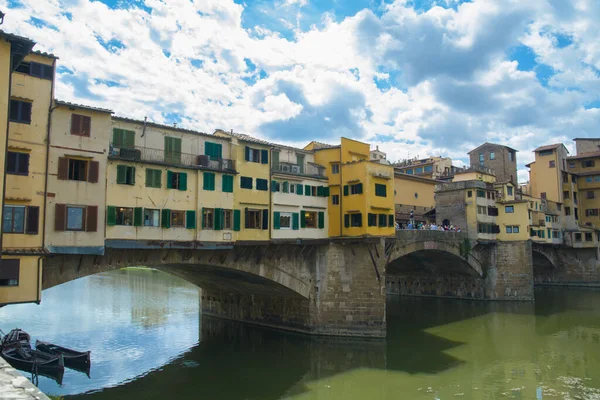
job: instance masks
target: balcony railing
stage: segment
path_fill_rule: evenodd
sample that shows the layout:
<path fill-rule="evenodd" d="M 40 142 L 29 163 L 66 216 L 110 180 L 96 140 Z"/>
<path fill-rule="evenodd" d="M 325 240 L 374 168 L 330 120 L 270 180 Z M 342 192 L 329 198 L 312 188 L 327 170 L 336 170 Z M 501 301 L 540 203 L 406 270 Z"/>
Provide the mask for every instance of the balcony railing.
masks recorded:
<path fill-rule="evenodd" d="M 185 153 L 167 152 L 163 150 L 147 148 L 138 146 L 133 148 L 117 147 L 110 144 L 109 157 L 131 161 L 162 163 L 170 165 L 176 165 L 196 167 L 225 171 L 235 171 L 235 161 L 228 159 L 213 159 L 209 156 L 203 155 L 197 155 Z"/>
<path fill-rule="evenodd" d="M 308 175 L 312 176 L 325 177 L 325 168 L 319 165 L 311 163 L 305 163 L 300 165 L 284 162 L 280 162 L 272 165 L 272 170 L 277 172 L 281 172 L 302 175 Z"/>

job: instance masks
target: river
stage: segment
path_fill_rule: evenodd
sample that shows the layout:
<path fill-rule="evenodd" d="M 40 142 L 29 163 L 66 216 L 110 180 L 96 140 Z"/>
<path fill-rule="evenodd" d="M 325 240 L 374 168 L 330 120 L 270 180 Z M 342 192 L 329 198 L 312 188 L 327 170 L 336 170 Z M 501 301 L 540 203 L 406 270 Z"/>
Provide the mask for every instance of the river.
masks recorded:
<path fill-rule="evenodd" d="M 536 289 L 536 303 L 486 303 L 442 299 L 390 297 L 388 301 L 388 336 L 386 340 L 365 340 L 314 338 L 201 316 L 199 304 L 199 289 L 179 279 L 154 270 L 128 269 L 87 277 L 44 291 L 42 305 L 14 305 L 0 309 L 0 328 L 5 331 L 19 326 L 31 334 L 33 338 L 93 351 L 91 376 L 66 369 L 62 385 L 40 376 L 39 387 L 48 394 L 64 396 L 68 399 L 179 399 L 265 400 L 287 398 L 296 400 L 411 399 L 600 399 L 600 291 L 589 289 Z"/>

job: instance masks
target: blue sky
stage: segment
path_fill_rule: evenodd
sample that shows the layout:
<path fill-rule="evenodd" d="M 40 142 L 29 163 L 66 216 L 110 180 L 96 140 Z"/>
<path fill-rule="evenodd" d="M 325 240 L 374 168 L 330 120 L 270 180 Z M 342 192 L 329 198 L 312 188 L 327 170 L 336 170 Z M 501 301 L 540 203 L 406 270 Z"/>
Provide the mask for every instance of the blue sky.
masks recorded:
<path fill-rule="evenodd" d="M 386 150 L 391 161 L 410 156 L 445 155 L 464 162 L 468 151 L 485 140 L 505 143 L 519 149 L 520 180 L 527 179 L 523 165 L 532 160 L 531 150 L 539 144 L 563 141 L 572 149 L 571 138 L 600 135 L 600 50 L 596 44 L 600 31 L 600 3 L 596 0 L 540 0 L 529 2 L 514 0 L 279 0 L 77 0 L 0 0 L 0 9 L 8 13 L 2 29 L 35 39 L 37 48 L 60 56 L 56 96 L 62 99 L 111 108 L 119 115 L 149 119 L 210 132 L 217 128 L 232 129 L 282 143 L 300 145 L 312 139 L 336 143 L 342 135 L 369 142 Z"/>

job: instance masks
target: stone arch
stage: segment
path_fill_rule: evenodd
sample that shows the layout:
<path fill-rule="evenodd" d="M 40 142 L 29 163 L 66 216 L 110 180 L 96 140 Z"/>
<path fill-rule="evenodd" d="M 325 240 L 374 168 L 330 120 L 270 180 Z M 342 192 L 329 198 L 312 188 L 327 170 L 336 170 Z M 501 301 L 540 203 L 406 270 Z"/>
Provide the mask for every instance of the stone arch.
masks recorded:
<path fill-rule="evenodd" d="M 539 246 L 534 246 L 532 249 L 532 262 L 533 270 L 534 284 L 538 284 L 552 282 L 554 279 L 555 272 L 557 271 L 557 261 L 552 252 L 549 252 Z"/>

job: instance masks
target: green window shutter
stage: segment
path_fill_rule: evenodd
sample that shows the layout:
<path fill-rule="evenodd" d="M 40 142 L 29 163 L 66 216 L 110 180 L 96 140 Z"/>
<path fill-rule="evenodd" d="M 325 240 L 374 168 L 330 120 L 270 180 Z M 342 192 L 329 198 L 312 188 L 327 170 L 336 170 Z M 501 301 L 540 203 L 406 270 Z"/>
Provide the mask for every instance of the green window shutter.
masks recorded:
<path fill-rule="evenodd" d="M 112 206 L 108 206 L 107 209 L 107 226 L 112 226 L 116 225 L 116 207 Z"/>
<path fill-rule="evenodd" d="M 296 193 L 299 195 L 303 195 L 303 185 L 301 184 L 296 184 Z"/>
<path fill-rule="evenodd" d="M 245 147 L 245 160 L 248 161 L 249 161 L 250 157 L 250 147 L 246 146 Z"/>
<path fill-rule="evenodd" d="M 222 191 L 225 192 L 232 193 L 233 191 L 233 176 L 229 175 L 223 175 L 222 178 Z"/>
<path fill-rule="evenodd" d="M 273 170 L 279 170 L 279 151 L 273 151 L 271 157 L 272 155 L 272 159 L 271 161 Z"/>
<path fill-rule="evenodd" d="M 324 229 L 324 223 L 325 217 L 324 212 L 319 212 L 318 215 L 318 228 L 320 229 Z"/>
<path fill-rule="evenodd" d="M 132 149 L 135 148 L 135 132 L 133 131 L 124 131 L 124 147 Z"/>
<path fill-rule="evenodd" d="M 184 191 L 188 190 L 187 189 L 187 173 L 179 173 L 179 190 Z"/>
<path fill-rule="evenodd" d="M 123 165 L 117 165 L 117 184 L 125 184 L 126 180 L 127 172 L 127 167 Z"/>
<path fill-rule="evenodd" d="M 368 216 L 368 225 L 369 227 L 373 226 L 377 226 L 377 215 L 375 214 L 368 213 L 367 218 Z"/>
<path fill-rule="evenodd" d="M 309 185 L 305 185 L 304 189 L 305 193 L 305 196 L 311 196 L 311 186 Z"/>
<path fill-rule="evenodd" d="M 146 187 L 153 187 L 154 185 L 154 176 L 153 171 L 155 170 L 150 169 L 146 169 L 146 179 L 145 183 Z"/>
<path fill-rule="evenodd" d="M 329 197 L 330 195 L 330 188 L 328 187 L 324 187 L 324 197 Z"/>
<path fill-rule="evenodd" d="M 358 194 L 362 194 L 363 192 L 363 185 L 362 183 L 358 183 L 357 186 L 357 192 Z"/>
<path fill-rule="evenodd" d="M 348 196 L 349 192 L 349 187 L 348 185 L 344 185 L 343 191 L 344 195 L 344 196 Z"/>
<path fill-rule="evenodd" d="M 215 173 L 205 172 L 203 174 L 203 189 L 205 190 L 214 191 L 215 189 Z"/>
<path fill-rule="evenodd" d="M 223 228 L 223 210 L 220 208 L 215 208 L 214 211 L 214 230 L 222 230 Z"/>
<path fill-rule="evenodd" d="M 273 215 L 273 228 L 276 230 L 280 229 L 280 212 L 274 212 Z"/>
<path fill-rule="evenodd" d="M 289 193 L 289 182 L 285 181 L 287 182 L 283 182 L 283 186 L 282 189 L 283 193 Z"/>
<path fill-rule="evenodd" d="M 269 151 L 267 150 L 261 150 L 261 163 L 263 164 L 267 164 L 270 162 L 268 161 L 269 155 Z"/>
<path fill-rule="evenodd" d="M 239 209 L 235 209 L 237 210 L 233 210 L 233 230 L 236 231 L 240 231 L 240 227 L 241 213 Z"/>
<path fill-rule="evenodd" d="M 292 226 L 293 230 L 299 230 L 299 213 L 293 213 L 292 216 Z"/>
<path fill-rule="evenodd" d="M 222 159 L 222 144 L 216 144 L 215 147 L 215 155 L 218 159 Z"/>
<path fill-rule="evenodd" d="M 386 227 L 387 223 L 387 219 L 385 214 L 379 214 L 379 227 Z"/>
<path fill-rule="evenodd" d="M 116 128 L 114 128 L 113 131 L 113 146 L 118 147 L 123 147 L 123 130 Z"/>
<path fill-rule="evenodd" d="M 306 226 L 306 216 L 305 212 L 301 212 L 300 215 L 300 226 L 301 228 L 305 228 Z"/>
<path fill-rule="evenodd" d="M 134 167 L 130 167 L 131 179 L 131 184 L 134 185 L 135 185 L 136 172 L 136 168 Z"/>
<path fill-rule="evenodd" d="M 161 227 L 166 228 L 170 228 L 170 224 L 171 210 L 169 209 L 163 209 L 161 213 Z"/>
<path fill-rule="evenodd" d="M 143 208 L 139 207 L 135 207 L 137 208 L 134 208 L 134 226 L 142 226 L 143 224 Z"/>
<path fill-rule="evenodd" d="M 264 230 L 268 230 L 269 228 L 269 211 L 268 209 L 264 209 L 263 211 L 262 209 L 262 229 Z"/>
<path fill-rule="evenodd" d="M 199 228 L 204 229 L 206 225 L 205 208 L 201 208 L 201 227 Z"/>
<path fill-rule="evenodd" d="M 318 186 L 317 189 L 317 197 L 322 197 L 323 195 L 323 191 L 321 186 Z"/>
<path fill-rule="evenodd" d="M 194 210 L 187 210 L 186 213 L 186 228 L 189 229 L 195 229 L 196 227 L 196 211 Z"/>
<path fill-rule="evenodd" d="M 161 175 L 162 171 L 160 170 L 154 170 L 154 178 L 153 183 L 155 188 L 161 188 Z"/>
<path fill-rule="evenodd" d="M 350 216 L 349 214 L 345 214 L 344 217 L 344 224 L 345 228 L 349 228 L 350 226 Z"/>
<path fill-rule="evenodd" d="M 166 187 L 170 189 L 174 188 L 173 187 L 173 172 L 168 170 L 167 173 L 167 183 Z"/>
<path fill-rule="evenodd" d="M 359 218 L 359 222 L 358 227 L 362 227 L 362 213 L 358 213 Z"/>
<path fill-rule="evenodd" d="M 208 156 L 212 156 L 213 154 L 213 143 L 209 142 L 205 142 L 205 152 L 204 154 Z"/>
<path fill-rule="evenodd" d="M 393 227 L 395 226 L 394 215 L 389 215 L 388 220 L 389 218 L 388 225 L 389 227 Z"/>

